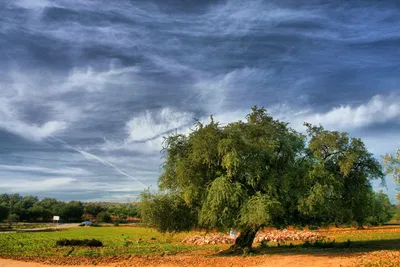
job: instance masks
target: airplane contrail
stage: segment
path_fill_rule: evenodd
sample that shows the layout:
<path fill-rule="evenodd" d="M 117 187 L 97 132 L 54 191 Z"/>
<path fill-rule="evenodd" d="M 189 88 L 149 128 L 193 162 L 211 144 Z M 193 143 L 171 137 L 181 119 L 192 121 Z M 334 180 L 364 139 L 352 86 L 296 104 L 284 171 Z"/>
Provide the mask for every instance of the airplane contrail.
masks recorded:
<path fill-rule="evenodd" d="M 144 187 L 146 189 L 148 189 L 148 186 L 147 186 L 139 180 L 136 178 L 121 170 L 115 165 L 95 155 L 90 153 L 76 148 L 68 144 L 68 143 L 61 139 L 55 136 L 51 136 L 71 149 L 81 154 L 87 158 L 91 158 L 97 161 L 106 166 L 111 167 L 119 173 L 125 176 L 134 180 Z"/>

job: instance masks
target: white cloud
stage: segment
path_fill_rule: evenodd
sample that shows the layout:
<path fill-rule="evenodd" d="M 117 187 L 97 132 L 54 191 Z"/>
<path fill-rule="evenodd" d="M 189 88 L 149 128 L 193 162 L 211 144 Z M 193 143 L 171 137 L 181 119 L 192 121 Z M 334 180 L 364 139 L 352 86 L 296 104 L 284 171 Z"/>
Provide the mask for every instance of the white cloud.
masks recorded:
<path fill-rule="evenodd" d="M 176 129 L 178 129 L 190 123 L 193 119 L 193 114 L 186 112 L 176 111 L 170 108 L 165 108 L 155 111 L 150 111 L 148 110 L 132 118 L 126 125 L 126 129 L 128 133 L 127 143 L 137 141 L 144 141 L 158 137 L 160 135 Z"/>
<path fill-rule="evenodd" d="M 0 171 L 6 171 L 27 172 L 37 172 L 51 174 L 67 175 L 71 175 L 82 176 L 91 175 L 91 172 L 88 171 L 80 168 L 66 168 L 58 169 L 43 167 L 35 166 L 13 165 L 0 165 Z"/>
<path fill-rule="evenodd" d="M 68 123 L 61 121 L 49 121 L 39 125 L 26 122 L 20 119 L 14 107 L 10 105 L 8 101 L 0 98 L 0 116 L 1 118 L 0 123 L 0 127 L 8 131 L 26 138 L 36 140 L 40 140 L 44 138 L 61 132 L 66 129 Z"/>
<path fill-rule="evenodd" d="M 195 92 L 200 95 L 199 103 L 201 108 L 206 110 L 214 114 L 222 113 L 226 107 L 223 106 L 227 104 L 233 99 L 228 99 L 238 93 L 264 82 L 266 78 L 273 73 L 261 69 L 244 67 L 246 68 L 236 69 L 227 73 L 214 76 L 207 76 L 199 77 L 197 82 L 193 86 Z M 239 100 L 237 99 L 233 101 Z"/>
<path fill-rule="evenodd" d="M 135 67 L 131 67 L 119 68 L 112 67 L 107 71 L 96 71 L 90 67 L 86 69 L 80 69 L 76 68 L 72 70 L 62 86 L 61 87 L 61 91 L 86 90 L 92 92 L 100 91 L 106 88 L 112 88 L 118 85 L 128 85 L 132 84 L 132 75 L 138 72 L 139 68 Z"/>
<path fill-rule="evenodd" d="M 304 129 L 302 126 L 305 121 L 316 125 L 320 124 L 328 129 L 343 130 L 347 130 L 370 126 L 374 124 L 387 123 L 391 121 L 395 121 L 400 122 L 398 119 L 400 115 L 400 99 L 396 96 L 386 96 L 376 95 L 369 101 L 367 103 L 356 106 L 346 105 L 335 107 L 328 111 L 323 113 L 314 111 L 309 109 L 296 111 L 288 110 L 284 108 L 280 110 L 276 109 L 277 115 L 286 118 L 295 129 Z"/>
<path fill-rule="evenodd" d="M 50 74 L 40 75 L 31 71 L 27 73 L 21 70 L 15 69 L 6 74 L 7 79 L 0 82 L 0 128 L 21 136 L 25 138 L 38 141 L 50 136 L 60 134 L 73 124 L 82 119 L 91 115 L 86 110 L 93 110 L 94 103 L 90 102 L 76 102 L 72 103 L 68 98 L 60 99 L 60 94 L 74 91 L 84 93 L 95 93 L 110 88 L 118 88 L 118 86 L 123 86 L 132 85 L 136 80 L 134 74 L 138 72 L 138 68 L 134 67 L 118 68 L 114 64 L 110 64 L 110 68 L 106 71 L 96 71 L 91 68 L 82 69 L 74 68 L 66 77 L 52 76 Z M 46 122 L 39 118 L 40 123 L 27 120 L 33 114 L 27 114 L 25 107 L 32 105 L 36 107 L 45 113 L 47 117 Z"/>
<path fill-rule="evenodd" d="M 49 7 L 56 6 L 53 1 L 53 3 L 47 0 L 34 0 L 36 1 L 28 0 L 16 0 L 14 4 L 20 7 L 24 7 L 23 8 L 36 10 L 37 9 L 43 9 Z"/>
<path fill-rule="evenodd" d="M 167 107 L 159 110 L 147 110 L 135 116 L 129 121 L 126 124 L 125 128 L 127 136 L 123 141 L 107 140 L 99 147 L 103 151 L 113 151 L 122 150 L 133 151 L 145 154 L 153 154 L 160 153 L 162 148 L 163 136 L 173 131 L 182 132 L 186 132 L 189 130 L 188 126 L 193 122 L 194 116 L 191 112 L 179 111 Z"/>
<path fill-rule="evenodd" d="M 306 117 L 307 121 L 315 124 L 320 123 L 331 127 L 346 128 L 356 128 L 370 125 L 376 123 L 385 123 L 400 116 L 400 99 L 395 97 L 384 97 L 376 94 L 368 103 L 360 105 L 356 107 L 352 107 L 348 105 L 337 107 L 326 113 L 319 113 L 312 115 Z"/>
<path fill-rule="evenodd" d="M 25 180 L 19 180 L 15 179 L 7 181 L 5 181 L 0 184 L 0 188 L 15 192 L 17 191 L 21 193 L 25 192 L 40 191 L 44 191 L 54 189 L 59 189 L 60 186 L 65 186 L 74 182 L 78 180 L 74 178 L 63 177 L 65 178 L 56 178 L 44 179 L 39 181 Z"/>

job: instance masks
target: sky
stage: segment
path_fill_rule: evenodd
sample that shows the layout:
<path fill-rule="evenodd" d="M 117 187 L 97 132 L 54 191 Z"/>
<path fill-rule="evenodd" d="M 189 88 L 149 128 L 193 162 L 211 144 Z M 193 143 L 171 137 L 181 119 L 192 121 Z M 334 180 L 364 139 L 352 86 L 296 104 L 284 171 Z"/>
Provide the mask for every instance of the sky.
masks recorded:
<path fill-rule="evenodd" d="M 352 1 L 292 0 L 250 1 L 230 0 L 224 1 L 154 0 L 139 1 L 117 0 L 0 0 L 0 193 L 17 193 L 65 200 L 133 202 L 144 188 L 156 189 L 163 159 L 160 153 L 163 137 L 173 132 L 188 133 L 195 117 L 206 122 L 211 114 L 222 123 L 243 120 L 253 105 L 263 106 L 275 117 L 289 122 L 294 129 L 304 132 L 303 121 L 323 125 L 326 129 L 344 131 L 361 138 L 378 159 L 385 153 L 393 153 L 400 144 L 400 8 L 398 1 Z M 386 188 L 374 183 L 375 190 L 383 190 L 395 201 L 396 185 L 390 176 Z"/>

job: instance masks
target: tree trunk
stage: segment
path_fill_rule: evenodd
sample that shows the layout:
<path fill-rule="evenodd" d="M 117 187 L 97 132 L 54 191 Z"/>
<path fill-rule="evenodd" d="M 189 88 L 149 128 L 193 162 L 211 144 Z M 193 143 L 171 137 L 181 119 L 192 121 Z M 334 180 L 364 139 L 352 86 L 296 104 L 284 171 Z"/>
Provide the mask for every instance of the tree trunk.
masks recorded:
<path fill-rule="evenodd" d="M 249 227 L 245 229 L 244 229 L 236 239 L 235 242 L 230 248 L 231 251 L 235 251 L 240 250 L 246 253 L 251 251 L 252 249 L 252 245 L 256 235 L 259 229 L 259 227 L 256 228 L 256 229 Z"/>

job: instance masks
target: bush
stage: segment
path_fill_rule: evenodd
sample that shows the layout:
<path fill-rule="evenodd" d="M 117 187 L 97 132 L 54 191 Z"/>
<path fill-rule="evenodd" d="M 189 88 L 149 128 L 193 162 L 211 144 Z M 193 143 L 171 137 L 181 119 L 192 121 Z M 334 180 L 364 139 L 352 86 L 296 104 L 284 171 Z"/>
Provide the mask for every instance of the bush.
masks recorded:
<path fill-rule="evenodd" d="M 102 247 L 103 245 L 101 241 L 94 239 L 88 240 L 90 239 L 85 239 L 81 240 L 77 239 L 62 239 L 57 241 L 56 240 L 56 245 L 59 246 L 78 246 L 97 247 Z"/>
<path fill-rule="evenodd" d="M 191 230 L 197 219 L 197 215 L 185 202 L 181 196 L 170 194 L 151 194 L 149 191 L 145 191 L 141 196 L 140 209 L 143 223 L 147 225 L 155 227 L 159 231 L 164 233 L 167 232 L 172 232 L 186 230 L 186 231 Z"/>
<path fill-rule="evenodd" d="M 0 206 L 0 222 L 1 222 L 6 219 L 8 218 L 9 214 L 9 208 L 5 206 L 1 205 Z"/>
<path fill-rule="evenodd" d="M 107 223 L 111 222 L 111 216 L 106 212 L 100 212 L 97 217 L 98 221 L 102 222 Z"/>
<path fill-rule="evenodd" d="M 18 222 L 19 218 L 20 217 L 16 214 L 10 214 L 8 217 L 8 222 L 10 226 L 14 223 Z"/>

